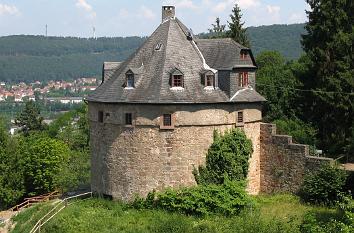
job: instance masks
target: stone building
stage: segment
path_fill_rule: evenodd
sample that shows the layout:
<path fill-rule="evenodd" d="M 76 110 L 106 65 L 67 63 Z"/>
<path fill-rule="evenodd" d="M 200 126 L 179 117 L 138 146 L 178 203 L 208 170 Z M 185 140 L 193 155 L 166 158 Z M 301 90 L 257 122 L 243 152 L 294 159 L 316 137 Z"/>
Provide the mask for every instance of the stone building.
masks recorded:
<path fill-rule="evenodd" d="M 261 114 L 262 102 L 266 101 L 255 89 L 255 72 L 257 67 L 251 50 L 230 39 L 198 39 L 192 33 L 175 15 L 175 8 L 171 6 L 162 6 L 162 23 L 138 50 L 124 62 L 105 63 L 103 68 L 102 83 L 88 99 L 90 125 L 92 162 L 92 191 L 116 199 L 129 200 L 136 194 L 145 195 L 152 190 L 161 190 L 167 187 L 174 187 L 195 185 L 192 169 L 204 163 L 207 150 L 211 144 L 214 129 L 222 131 L 234 127 L 241 127 L 252 141 L 254 151 L 250 160 L 248 192 L 256 194 L 261 191 L 262 177 L 268 177 L 261 173 L 262 162 L 261 157 Z"/>

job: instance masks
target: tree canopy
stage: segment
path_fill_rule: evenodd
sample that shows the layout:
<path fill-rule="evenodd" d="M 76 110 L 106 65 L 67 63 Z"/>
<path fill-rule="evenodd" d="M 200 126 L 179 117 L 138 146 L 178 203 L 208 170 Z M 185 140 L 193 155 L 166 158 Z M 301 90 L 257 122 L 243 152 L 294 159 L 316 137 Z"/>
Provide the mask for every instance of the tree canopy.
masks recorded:
<path fill-rule="evenodd" d="M 354 2 L 351 0 L 306 0 L 311 8 L 307 13 L 309 17 L 309 21 L 306 25 L 307 34 L 303 36 L 302 44 L 309 59 L 307 75 L 301 77 L 305 87 L 303 88 L 314 91 L 304 94 L 303 99 L 305 103 L 303 110 L 304 117 L 315 123 L 319 130 L 319 136 L 321 139 L 321 146 L 333 154 L 339 154 L 343 153 L 354 154 L 351 148 L 348 144 L 353 141 L 353 132 L 354 124 L 353 120 L 354 112 L 354 25 Z"/>
<path fill-rule="evenodd" d="M 237 4 L 236 3 L 232 10 L 232 14 L 230 16 L 230 20 L 232 21 L 228 21 L 228 25 L 229 29 L 227 32 L 228 37 L 232 38 L 232 39 L 238 43 L 242 44 L 243 46 L 250 47 L 250 42 L 248 38 L 248 36 L 246 32 L 247 28 L 244 28 L 244 22 L 242 22 L 242 15 L 241 10 Z"/>
<path fill-rule="evenodd" d="M 15 124 L 20 127 L 21 130 L 27 137 L 31 131 L 39 131 L 44 129 L 43 118 L 40 114 L 40 112 L 39 108 L 35 103 L 34 101 L 27 101 L 23 111 L 18 114 L 15 119 Z"/>

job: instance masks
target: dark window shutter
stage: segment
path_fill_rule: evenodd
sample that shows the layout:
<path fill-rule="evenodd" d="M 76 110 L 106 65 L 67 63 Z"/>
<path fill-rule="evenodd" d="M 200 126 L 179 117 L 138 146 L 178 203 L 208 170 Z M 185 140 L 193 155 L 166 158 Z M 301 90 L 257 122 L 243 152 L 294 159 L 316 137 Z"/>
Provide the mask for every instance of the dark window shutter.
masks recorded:
<path fill-rule="evenodd" d="M 201 74 L 201 83 L 204 87 L 205 85 L 205 75 L 203 74 Z"/>
<path fill-rule="evenodd" d="M 172 73 L 169 78 L 169 84 L 171 88 L 172 86 Z"/>

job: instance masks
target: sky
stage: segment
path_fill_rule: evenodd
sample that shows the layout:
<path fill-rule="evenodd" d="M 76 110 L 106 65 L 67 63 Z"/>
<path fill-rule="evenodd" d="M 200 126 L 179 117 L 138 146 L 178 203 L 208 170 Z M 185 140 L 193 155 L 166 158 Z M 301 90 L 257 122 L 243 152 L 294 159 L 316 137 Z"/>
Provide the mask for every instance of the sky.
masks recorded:
<path fill-rule="evenodd" d="M 303 23 L 308 20 L 304 11 L 309 8 L 304 0 L 0 0 L 0 36 L 11 35 L 45 35 L 46 23 L 48 27 L 48 36 L 55 36 L 93 37 L 93 27 L 98 37 L 133 36 L 149 36 L 161 22 L 161 5 L 174 5 L 176 9 L 176 16 L 188 27 L 192 29 L 195 34 L 206 31 L 218 16 L 222 23 L 226 24 L 234 4 L 238 4 L 242 10 L 245 26 L 255 26 L 277 24 Z"/>

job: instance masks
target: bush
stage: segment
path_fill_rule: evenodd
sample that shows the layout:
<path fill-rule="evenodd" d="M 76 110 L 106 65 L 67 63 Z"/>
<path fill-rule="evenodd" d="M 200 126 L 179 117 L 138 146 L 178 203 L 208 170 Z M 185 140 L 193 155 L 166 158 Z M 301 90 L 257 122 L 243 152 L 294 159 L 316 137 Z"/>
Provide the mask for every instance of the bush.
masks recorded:
<path fill-rule="evenodd" d="M 306 176 L 303 183 L 299 193 L 302 200 L 314 204 L 322 204 L 329 205 L 333 204 L 337 201 L 341 200 L 343 192 L 343 188 L 345 184 L 346 180 L 346 175 L 345 171 L 333 166 L 327 165 L 322 165 L 320 169 Z"/>
<path fill-rule="evenodd" d="M 201 166 L 196 170 L 194 172 L 195 177 L 198 184 L 223 184 L 225 177 L 233 181 L 238 181 L 245 180 L 247 176 L 249 164 L 249 159 L 253 151 L 251 140 L 247 139 L 245 133 L 239 129 L 234 129 L 225 132 L 224 135 L 220 135 L 216 130 L 214 133 L 214 141 L 210 147 L 206 156 L 206 167 Z"/>
<path fill-rule="evenodd" d="M 173 212 L 183 213 L 188 215 L 203 216 L 214 213 L 229 216 L 238 214 L 243 209 L 252 202 L 245 190 L 245 182 L 239 182 L 225 181 L 224 185 L 214 185 L 214 184 L 199 186 L 177 190 L 167 189 L 166 191 L 159 193 L 151 192 L 145 200 L 138 198 L 131 204 L 136 208 L 155 208 Z"/>

